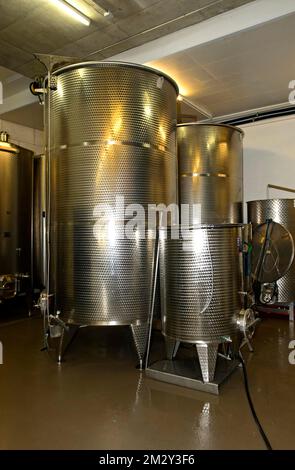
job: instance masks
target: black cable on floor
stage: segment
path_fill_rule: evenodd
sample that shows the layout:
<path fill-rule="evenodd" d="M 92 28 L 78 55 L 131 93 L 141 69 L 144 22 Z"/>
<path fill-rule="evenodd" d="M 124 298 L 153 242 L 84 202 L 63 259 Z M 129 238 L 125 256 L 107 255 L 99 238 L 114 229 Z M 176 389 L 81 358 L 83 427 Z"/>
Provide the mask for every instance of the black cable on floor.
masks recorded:
<path fill-rule="evenodd" d="M 242 355 L 240 351 L 239 354 L 239 359 L 242 365 L 244 380 L 245 390 L 249 405 L 250 408 L 255 422 L 257 426 L 261 436 L 268 450 L 273 450 L 269 440 L 267 437 L 261 424 L 256 413 L 252 399 L 250 393 L 246 366 Z"/>

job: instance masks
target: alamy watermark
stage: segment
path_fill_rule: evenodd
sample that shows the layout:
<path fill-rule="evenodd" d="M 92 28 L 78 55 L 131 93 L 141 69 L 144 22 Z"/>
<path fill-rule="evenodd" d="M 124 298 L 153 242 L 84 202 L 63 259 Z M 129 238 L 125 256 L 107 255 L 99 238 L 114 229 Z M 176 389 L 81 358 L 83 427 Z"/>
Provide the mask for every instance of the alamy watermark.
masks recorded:
<path fill-rule="evenodd" d="M 288 356 L 289 364 L 294 365 L 295 365 L 295 339 L 289 342 L 289 348 L 291 351 Z"/>
<path fill-rule="evenodd" d="M 295 105 L 295 80 L 291 80 L 289 83 L 289 84 L 288 88 L 292 90 L 291 92 L 290 90 L 289 97 L 289 103 L 293 105 Z"/>
<path fill-rule="evenodd" d="M 196 233 L 189 228 L 193 225 L 194 227 L 201 226 L 201 204 L 180 204 L 172 203 L 167 206 L 163 203 L 159 204 L 148 204 L 146 208 L 140 204 L 131 204 L 125 205 L 125 201 L 124 196 L 117 195 L 113 206 L 109 204 L 99 204 L 94 207 L 93 214 L 95 221 L 93 228 L 93 235 L 99 241 L 108 241 L 110 244 L 116 240 L 129 239 L 129 240 L 150 239 L 156 238 L 157 234 L 156 228 L 160 226 L 161 232 L 161 237 L 166 239 L 169 229 L 169 237 L 174 240 L 181 239 L 183 242 L 183 250 L 191 250 L 195 245 Z M 203 239 L 198 239 L 199 244 Z"/>

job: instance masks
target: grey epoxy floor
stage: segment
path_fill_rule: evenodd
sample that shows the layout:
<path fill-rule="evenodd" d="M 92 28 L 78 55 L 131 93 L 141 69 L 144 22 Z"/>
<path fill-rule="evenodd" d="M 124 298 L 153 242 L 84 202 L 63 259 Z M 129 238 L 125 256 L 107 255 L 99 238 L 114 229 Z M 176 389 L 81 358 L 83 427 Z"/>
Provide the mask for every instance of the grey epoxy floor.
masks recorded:
<path fill-rule="evenodd" d="M 225 384 L 219 397 L 189 390 L 151 380 L 134 368 L 136 360 L 132 345 L 128 346 L 129 331 L 123 328 L 83 329 L 67 353 L 65 362 L 59 367 L 51 360 L 46 352 L 41 352 L 41 319 L 34 318 L 0 325 L 0 336 L 4 349 L 4 364 L 0 366 L 0 449 L 263 449 L 264 445 L 260 437 L 250 414 L 244 391 L 241 370 L 237 370 Z M 275 449 L 295 449 L 295 397 L 295 367 L 288 363 L 288 346 L 290 339 L 295 339 L 294 326 L 284 319 L 269 319 L 262 322 L 257 331 L 254 343 L 255 355 L 246 354 L 251 390 L 257 412 L 272 444 Z"/>

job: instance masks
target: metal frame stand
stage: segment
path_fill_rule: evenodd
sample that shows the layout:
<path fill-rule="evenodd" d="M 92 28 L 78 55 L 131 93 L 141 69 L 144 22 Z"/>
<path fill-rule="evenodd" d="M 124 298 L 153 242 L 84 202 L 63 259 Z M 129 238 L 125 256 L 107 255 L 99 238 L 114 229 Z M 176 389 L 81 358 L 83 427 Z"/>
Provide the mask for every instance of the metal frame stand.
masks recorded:
<path fill-rule="evenodd" d="M 215 378 L 205 383 L 202 378 L 202 372 L 197 360 L 193 359 L 185 359 L 163 360 L 158 361 L 150 365 L 146 370 L 146 375 L 151 378 L 164 382 L 192 389 L 218 395 L 219 393 L 220 387 L 239 365 L 239 360 L 229 360 L 218 356 L 216 365 Z"/>

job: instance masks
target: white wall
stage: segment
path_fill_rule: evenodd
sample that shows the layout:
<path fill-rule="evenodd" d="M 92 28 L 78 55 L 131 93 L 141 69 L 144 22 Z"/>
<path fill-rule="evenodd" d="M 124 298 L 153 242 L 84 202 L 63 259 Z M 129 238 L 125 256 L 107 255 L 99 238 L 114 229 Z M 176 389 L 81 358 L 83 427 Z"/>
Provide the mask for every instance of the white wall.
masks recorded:
<path fill-rule="evenodd" d="M 0 120 L 0 130 L 7 131 L 10 137 L 9 140 L 10 142 L 25 148 L 33 151 L 36 155 L 44 153 L 44 142 L 43 144 L 44 135 L 43 131 L 35 129 L 3 120 Z"/>
<path fill-rule="evenodd" d="M 244 200 L 265 199 L 267 194 L 266 189 L 268 183 L 295 189 L 295 116 L 287 116 L 289 117 L 270 119 L 241 126 L 245 133 L 244 142 Z M 295 198 L 295 194 L 276 190 L 270 189 L 270 197 Z"/>

